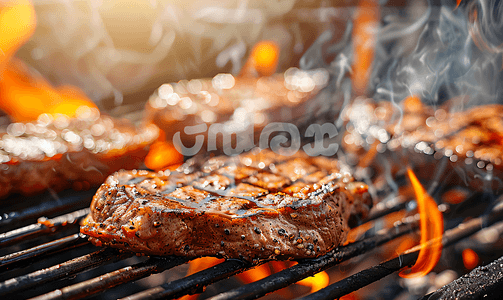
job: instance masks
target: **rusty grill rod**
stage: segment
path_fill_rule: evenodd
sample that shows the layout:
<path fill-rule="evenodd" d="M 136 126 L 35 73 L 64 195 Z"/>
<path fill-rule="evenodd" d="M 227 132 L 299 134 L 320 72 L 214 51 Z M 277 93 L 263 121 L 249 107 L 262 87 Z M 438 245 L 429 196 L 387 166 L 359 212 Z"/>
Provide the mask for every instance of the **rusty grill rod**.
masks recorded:
<path fill-rule="evenodd" d="M 70 224 L 78 224 L 79 221 L 89 214 L 90 210 L 88 207 L 83 209 L 79 210 L 69 213 L 50 219 L 43 218 L 39 218 L 39 222 L 35 224 L 30 225 L 4 233 L 0 234 L 0 246 L 4 246 L 19 242 L 20 241 L 25 240 L 31 237 L 36 236 L 43 234 L 55 232 L 62 227 L 66 226 Z"/>
<path fill-rule="evenodd" d="M 44 269 L 33 272 L 32 273 L 12 278 L 0 283 L 0 295 L 12 293 L 55 280 L 73 275 L 96 268 L 110 262 L 115 262 L 132 256 L 134 254 L 121 252 L 115 249 L 107 248 L 82 256 L 73 259 L 63 263 Z"/>
<path fill-rule="evenodd" d="M 311 300 L 332 299 L 339 298 L 387 276 L 407 266 L 412 266 L 417 260 L 419 249 L 414 250 L 416 251 L 404 254 L 375 266 L 357 273 L 305 297 L 299 298 L 303 300 Z M 503 219 L 503 202 L 500 198 L 498 203 L 489 214 L 476 218 L 460 224 L 456 227 L 445 232 L 442 238 L 442 242 L 444 247 L 451 245 L 477 232 L 482 228 L 493 224 Z"/>
<path fill-rule="evenodd" d="M 0 271 L 16 267 L 22 263 L 22 264 L 26 265 L 30 261 L 43 255 L 47 255 L 56 253 L 61 251 L 66 250 L 77 247 L 82 246 L 89 243 L 86 236 L 82 234 L 77 233 L 72 235 L 43 244 L 24 250 L 20 251 L 0 257 Z"/>
<path fill-rule="evenodd" d="M 130 266 L 125 267 L 120 269 L 73 285 L 58 289 L 43 295 L 31 299 L 43 300 L 58 299 L 78 299 L 104 291 L 106 289 L 122 284 L 149 276 L 153 274 L 162 272 L 166 270 L 182 264 L 187 263 L 189 259 L 181 257 L 171 257 L 167 258 L 151 257 L 147 261 Z"/>

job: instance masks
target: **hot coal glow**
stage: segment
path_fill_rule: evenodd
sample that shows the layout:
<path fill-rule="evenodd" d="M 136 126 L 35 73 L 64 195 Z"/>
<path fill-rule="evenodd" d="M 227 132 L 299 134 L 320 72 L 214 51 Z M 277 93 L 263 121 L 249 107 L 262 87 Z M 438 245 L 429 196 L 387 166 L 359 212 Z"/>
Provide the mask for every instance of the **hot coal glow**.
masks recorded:
<path fill-rule="evenodd" d="M 416 262 L 409 272 L 402 271 L 399 275 L 405 278 L 411 278 L 423 276 L 427 274 L 433 269 L 440 259 L 442 251 L 443 219 L 442 213 L 438 210 L 436 202 L 428 195 L 411 169 L 408 169 L 408 175 L 413 186 L 415 192 L 418 205 L 418 209 L 420 216 L 420 226 L 421 230 L 420 251 L 418 258 Z"/>
<path fill-rule="evenodd" d="M 251 64 L 251 66 L 245 65 L 243 72 L 247 72 L 246 68 L 250 67 L 257 71 L 256 72 L 262 76 L 268 76 L 273 75 L 276 71 L 278 63 L 280 49 L 276 43 L 272 41 L 262 41 L 257 43 L 252 50 L 249 60 L 247 64 Z"/>
<path fill-rule="evenodd" d="M 273 261 L 268 263 L 260 265 L 236 276 L 245 284 L 260 280 L 274 273 L 279 272 L 296 264 L 296 262 L 280 261 Z M 318 273 L 311 277 L 306 278 L 296 283 L 297 284 L 309 287 L 311 293 L 315 292 L 325 287 L 329 284 L 329 278 L 328 274 L 324 271 Z"/>

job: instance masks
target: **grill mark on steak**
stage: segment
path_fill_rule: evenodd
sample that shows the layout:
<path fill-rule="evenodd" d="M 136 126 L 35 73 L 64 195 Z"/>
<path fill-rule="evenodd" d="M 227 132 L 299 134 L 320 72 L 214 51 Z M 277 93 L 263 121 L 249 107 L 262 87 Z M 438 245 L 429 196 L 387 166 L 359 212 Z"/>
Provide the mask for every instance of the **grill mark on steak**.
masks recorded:
<path fill-rule="evenodd" d="M 278 155 L 266 150 L 260 152 L 254 151 L 235 158 L 214 157 L 201 165 L 192 160 L 170 175 L 145 171 L 120 171 L 109 177 L 96 194 L 91 205 L 91 212 L 81 227 L 81 232 L 90 236 L 90 241 L 97 245 L 105 245 L 151 255 L 214 256 L 249 260 L 275 258 L 287 258 L 294 259 L 319 256 L 333 249 L 345 240 L 350 215 L 366 216 L 372 204 L 365 184 L 354 181 L 350 174 L 342 169 L 335 159 L 327 159 L 322 166 L 319 160 L 300 153 L 292 157 Z M 248 178 L 261 173 L 276 177 L 281 170 L 294 170 L 295 174 L 303 174 L 290 182 L 298 186 L 294 191 L 283 185 L 270 189 L 249 182 Z M 200 174 L 179 185 L 179 177 L 188 176 L 195 173 Z M 257 168 L 250 167 L 266 161 L 267 165 Z M 209 170 L 208 174 L 198 170 Z M 185 174 L 188 169 L 194 173 Z M 135 191 L 128 194 L 125 190 Z"/>

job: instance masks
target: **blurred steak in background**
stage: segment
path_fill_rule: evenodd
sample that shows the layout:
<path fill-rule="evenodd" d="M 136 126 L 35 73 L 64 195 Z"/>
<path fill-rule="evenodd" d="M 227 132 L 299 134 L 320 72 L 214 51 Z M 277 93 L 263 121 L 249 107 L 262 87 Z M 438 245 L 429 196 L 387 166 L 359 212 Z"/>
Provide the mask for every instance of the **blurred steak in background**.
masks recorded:
<path fill-rule="evenodd" d="M 33 195 L 47 189 L 58 191 L 68 188 L 81 189 L 88 189 L 102 184 L 108 175 L 121 169 L 131 169 L 140 167 L 148 151 L 148 146 L 158 137 L 158 128 L 151 125 L 137 128 L 128 121 L 116 119 L 102 114 L 96 109 L 87 108 L 80 111 L 75 118 L 69 118 L 63 115 L 54 117 L 50 115 L 41 115 L 36 122 L 13 123 L 0 128 L 0 197 L 5 197 L 12 193 L 20 193 L 26 195 Z"/>

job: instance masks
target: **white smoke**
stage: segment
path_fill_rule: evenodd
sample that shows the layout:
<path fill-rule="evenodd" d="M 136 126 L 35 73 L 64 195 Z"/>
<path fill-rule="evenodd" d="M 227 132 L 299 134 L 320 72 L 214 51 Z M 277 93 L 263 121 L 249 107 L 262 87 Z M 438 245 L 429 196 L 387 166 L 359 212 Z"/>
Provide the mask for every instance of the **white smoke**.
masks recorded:
<path fill-rule="evenodd" d="M 195 0 L 184 1 L 168 0 L 133 1 L 119 0 L 34 0 L 38 23 L 34 36 L 17 54 L 56 84 L 71 84 L 81 87 L 90 98 L 97 101 L 114 96 L 119 105 L 123 94 L 130 93 L 148 85 L 157 86 L 165 82 L 213 75 L 223 70 L 238 73 L 252 45 L 260 39 L 274 39 L 283 49 L 279 64 L 289 68 L 291 54 L 303 50 L 305 41 L 311 37 L 302 32 L 306 26 L 300 26 L 303 10 L 294 9 L 295 0 L 277 1 L 259 0 L 255 1 L 241 0 L 227 0 L 223 1 Z M 314 23 L 308 27 L 313 38 L 327 26 L 312 18 L 306 21 Z M 325 16 L 323 22 L 330 23 L 329 17 Z M 288 23 L 283 20 L 288 16 Z"/>

